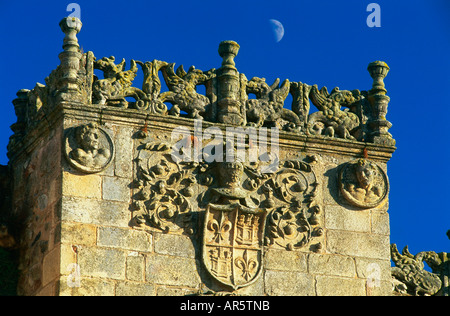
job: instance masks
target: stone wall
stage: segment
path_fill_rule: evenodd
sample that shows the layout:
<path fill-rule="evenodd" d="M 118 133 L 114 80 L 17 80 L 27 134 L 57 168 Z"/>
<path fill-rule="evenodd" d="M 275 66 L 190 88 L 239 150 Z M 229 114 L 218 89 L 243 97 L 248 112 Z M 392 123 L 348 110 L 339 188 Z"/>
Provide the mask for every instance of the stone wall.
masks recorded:
<path fill-rule="evenodd" d="M 47 86 L 38 84 L 32 91 L 20 90 L 14 103 L 18 117 L 9 146 L 10 165 L 13 173 L 13 214 L 22 222 L 19 295 L 206 295 L 217 294 L 258 295 L 391 295 L 388 199 L 389 187 L 386 164 L 395 149 L 393 140 L 387 130 L 391 124 L 384 119 L 388 100 L 382 79 L 389 68 L 381 61 L 368 66 L 375 83 L 369 92 L 318 89 L 302 83 L 276 82 L 270 87 L 260 78 L 247 79 L 235 69 L 233 59 L 240 46 L 230 40 L 220 44 L 219 53 L 224 59 L 221 69 L 208 71 L 173 69 L 173 64 L 157 61 L 142 63 L 133 60 L 128 72 L 111 58 L 94 59 L 92 51 L 81 55 L 75 36 L 82 22 L 62 20 L 61 26 L 66 35 L 60 66 L 46 79 Z M 244 134 L 246 153 L 258 148 L 257 160 L 251 160 L 249 155 L 237 161 L 207 160 L 221 149 L 225 156 L 240 149 L 205 135 L 226 135 L 230 125 L 238 138 Z M 145 75 L 143 90 L 130 86 L 140 64 Z M 295 96 L 291 111 L 281 107 L 288 92 Z M 170 91 L 160 93 L 159 71 L 165 79 Z M 105 79 L 93 79 L 94 66 L 105 72 Z M 206 97 L 195 92 L 197 84 L 206 85 Z M 320 111 L 309 114 L 310 99 Z M 176 155 L 194 153 L 189 161 Z M 252 142 L 251 132 L 258 132 L 258 142 Z M 254 93 L 257 98 L 249 101 L 247 93 Z"/>
<path fill-rule="evenodd" d="M 21 227 L 21 234 L 19 238 L 20 250 L 20 260 L 19 265 L 20 275 L 18 289 L 18 295 L 36 295 L 41 294 L 54 295 L 59 281 L 60 246 L 61 238 L 61 187 L 62 183 L 60 150 L 61 145 L 62 125 L 50 131 L 46 127 L 41 127 L 42 132 L 31 142 L 23 145 L 27 149 L 17 156 L 13 168 L 13 196 L 12 209 L 17 221 Z"/>
<path fill-rule="evenodd" d="M 202 261 L 202 232 L 200 227 L 193 236 L 178 232 L 165 232 L 155 227 L 132 225 L 134 214 L 132 210 L 133 197 L 137 192 L 133 185 L 136 179 L 138 148 L 146 140 L 134 137 L 146 125 L 145 117 L 131 118 L 127 111 L 103 111 L 101 129 L 107 132 L 115 145 L 114 160 L 100 173 L 86 174 L 71 166 L 62 152 L 65 138 L 61 130 L 98 120 L 100 113 L 85 114 L 82 107 L 68 107 L 60 128 L 42 139 L 27 158 L 14 169 L 17 178 L 15 201 L 18 215 L 29 212 L 22 244 L 28 245 L 22 256 L 22 274 L 19 294 L 30 295 L 179 295 L 227 291 L 231 290 L 217 282 L 208 274 Z M 320 186 L 317 197 L 322 210 L 319 214 L 324 233 L 318 239 L 322 248 L 312 251 L 307 247 L 290 250 L 277 245 L 264 246 L 264 266 L 260 277 L 252 284 L 235 291 L 243 295 L 385 295 L 391 293 L 389 238 L 389 217 L 387 211 L 387 203 L 380 207 L 362 209 L 349 205 L 340 194 L 338 180 L 340 167 L 349 161 L 353 161 L 363 149 L 359 144 L 335 141 L 334 148 L 311 139 L 301 138 L 285 140 L 280 135 L 281 156 L 299 158 L 316 155 L 314 167 Z M 148 139 L 168 139 L 171 131 L 177 124 L 192 125 L 192 120 L 179 118 L 148 120 Z M 385 158 L 375 157 L 375 161 L 385 170 Z M 202 227 L 202 218 L 195 218 L 195 224 Z M 331 152 L 324 155 L 323 148 Z M 380 151 L 373 154 L 380 156 Z"/>

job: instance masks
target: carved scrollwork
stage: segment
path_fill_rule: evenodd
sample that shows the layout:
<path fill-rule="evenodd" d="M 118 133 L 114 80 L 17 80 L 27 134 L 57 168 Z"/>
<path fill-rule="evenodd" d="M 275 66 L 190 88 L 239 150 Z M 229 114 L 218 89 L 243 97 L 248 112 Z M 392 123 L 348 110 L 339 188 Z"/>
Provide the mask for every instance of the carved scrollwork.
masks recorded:
<path fill-rule="evenodd" d="M 286 161 L 283 168 L 279 171 L 268 181 L 264 187 L 264 191 L 270 192 L 267 204 L 274 206 L 279 205 L 280 201 L 285 203 L 280 206 L 274 207 L 273 211 L 269 215 L 267 227 L 266 241 L 269 245 L 274 244 L 291 250 L 308 245 L 314 237 L 318 237 L 323 234 L 323 230 L 319 225 L 320 221 L 319 216 L 321 209 L 315 199 L 318 187 L 318 183 L 310 165 L 301 161 Z M 317 244 L 311 248 L 315 251 L 321 250 L 321 245 Z M 274 201 L 275 198 L 278 202 Z"/>
<path fill-rule="evenodd" d="M 158 228 L 166 232 L 173 231 L 183 231 L 189 234 L 193 234 L 194 223 L 192 223 L 193 208 L 190 199 L 194 194 L 192 184 L 196 182 L 195 177 L 190 169 L 182 169 L 179 164 L 173 162 L 167 151 L 172 148 L 163 143 L 146 143 L 141 146 L 141 151 L 149 153 L 161 153 L 156 163 L 152 155 L 146 159 L 139 157 L 136 159 L 138 163 L 138 171 L 136 185 L 137 192 L 134 196 L 134 200 L 131 210 L 135 212 L 134 223 L 139 226 L 144 224 Z"/>
<path fill-rule="evenodd" d="M 134 213 L 134 224 L 139 225 L 147 225 L 168 232 L 182 232 L 193 235 L 196 228 L 202 226 L 195 223 L 192 217 L 201 212 L 203 220 L 203 245 L 202 258 L 207 269 L 213 277 L 221 283 L 236 289 L 250 284 L 256 280 L 261 273 L 264 245 L 292 250 L 308 246 L 310 250 L 318 252 L 322 246 L 319 237 L 323 235 L 321 208 L 316 199 L 319 185 L 311 163 L 300 160 L 277 161 L 278 166 L 268 173 L 262 172 L 267 162 L 260 161 L 252 164 L 240 161 L 184 162 L 170 155 L 172 145 L 162 142 L 152 141 L 138 146 L 136 191 L 131 209 Z"/>

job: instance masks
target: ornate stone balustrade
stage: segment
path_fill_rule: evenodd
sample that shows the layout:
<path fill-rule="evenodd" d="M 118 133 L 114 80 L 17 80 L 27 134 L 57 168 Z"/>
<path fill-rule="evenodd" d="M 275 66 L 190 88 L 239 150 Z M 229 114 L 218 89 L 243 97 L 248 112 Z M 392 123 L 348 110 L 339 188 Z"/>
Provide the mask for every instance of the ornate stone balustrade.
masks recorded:
<path fill-rule="evenodd" d="M 254 77 L 249 80 L 243 73 L 239 73 L 234 60 L 239 50 L 239 45 L 232 41 L 225 41 L 219 44 L 219 54 L 224 59 L 220 68 L 206 71 L 197 69 L 193 66 L 186 71 L 182 65 L 175 69 L 175 63 L 157 60 L 149 61 L 130 60 L 128 68 L 125 60 L 118 61 L 113 57 L 96 58 L 92 52 L 81 54 L 76 36 L 81 28 L 81 22 L 75 18 L 65 18 L 59 23 L 65 35 L 63 51 L 60 55 L 61 65 L 45 79 L 46 85 L 38 83 L 32 91 L 20 90 L 14 103 L 18 120 L 12 127 L 14 134 L 11 146 L 60 102 L 68 102 L 92 105 L 94 107 L 118 107 L 153 115 L 168 116 L 178 116 L 238 126 L 270 127 L 274 126 L 291 133 L 309 136 L 330 137 L 391 146 L 395 146 L 395 142 L 388 131 L 392 124 L 386 120 L 387 106 L 389 101 L 383 81 L 389 70 L 386 63 L 378 61 L 369 64 L 368 70 L 374 81 L 372 90 L 341 90 L 336 87 L 329 92 L 326 87 L 319 89 L 317 85 L 286 79 L 281 82 L 278 78 L 271 85 L 264 78 Z M 138 72 L 142 72 L 144 80 L 141 87 L 136 87 L 134 81 Z M 198 93 L 196 88 L 203 84 L 206 88 L 205 95 Z M 94 74 L 94 68 L 103 72 L 103 78 L 97 78 Z M 292 104 L 284 104 L 289 93 L 292 97 Z M 161 74 L 168 91 L 162 91 Z M 311 103 L 319 111 L 311 112 Z M 255 99 L 249 99 L 250 94 L 256 95 Z"/>

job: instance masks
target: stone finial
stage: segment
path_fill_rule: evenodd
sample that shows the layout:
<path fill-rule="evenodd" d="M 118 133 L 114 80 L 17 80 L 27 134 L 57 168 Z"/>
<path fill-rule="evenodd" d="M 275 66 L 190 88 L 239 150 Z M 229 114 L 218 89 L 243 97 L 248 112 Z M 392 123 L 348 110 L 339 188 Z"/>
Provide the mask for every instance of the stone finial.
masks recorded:
<path fill-rule="evenodd" d="M 61 62 L 61 67 L 62 75 L 60 81 L 61 90 L 60 99 L 66 101 L 72 101 L 81 102 L 81 96 L 79 92 L 78 81 L 78 72 L 80 68 L 80 61 L 82 56 L 76 35 L 81 30 L 82 24 L 78 18 L 74 17 L 66 17 L 61 20 L 60 26 L 65 35 L 63 46 L 64 51 L 60 53 L 59 57 Z"/>
<path fill-rule="evenodd" d="M 385 88 L 384 81 L 383 81 L 390 69 L 388 65 L 385 62 L 381 61 L 377 61 L 370 63 L 368 66 L 368 70 L 373 80 L 372 91 L 376 93 L 381 93 L 385 94 L 387 91 Z"/>
<path fill-rule="evenodd" d="M 223 58 L 222 65 L 218 72 L 218 113 L 217 118 L 218 122 L 234 125 L 245 125 L 245 116 L 243 107 L 240 101 L 240 96 L 239 92 L 241 87 L 239 73 L 236 69 L 234 59 L 238 52 L 240 47 L 236 42 L 228 40 L 229 41 L 222 41 L 219 45 L 218 53 Z"/>
<path fill-rule="evenodd" d="M 59 24 L 61 29 L 65 34 L 66 35 L 64 41 L 63 49 L 66 51 L 67 50 L 71 50 L 76 47 L 77 48 L 79 47 L 78 42 L 78 38 L 77 40 L 76 34 L 79 33 L 82 27 L 82 23 L 81 22 L 78 18 L 74 17 L 66 17 L 61 20 L 60 24 Z"/>
<path fill-rule="evenodd" d="M 237 55 L 240 47 L 239 44 L 234 41 L 226 40 L 228 41 L 222 41 L 219 45 L 219 50 L 218 48 L 219 55 L 223 58 L 222 67 L 230 67 L 234 68 L 235 64 L 234 59 Z"/>
<path fill-rule="evenodd" d="M 369 127 L 371 130 L 369 134 L 370 141 L 380 144 L 391 146 L 395 145 L 395 141 L 387 130 L 393 126 L 390 122 L 386 120 L 386 116 L 388 109 L 388 105 L 390 98 L 386 95 L 387 91 L 385 87 L 384 81 L 383 81 L 390 69 L 386 63 L 382 61 L 376 61 L 368 64 L 368 70 L 373 80 L 372 88 L 369 92 L 368 99 L 372 107 L 372 117 L 369 122 Z"/>

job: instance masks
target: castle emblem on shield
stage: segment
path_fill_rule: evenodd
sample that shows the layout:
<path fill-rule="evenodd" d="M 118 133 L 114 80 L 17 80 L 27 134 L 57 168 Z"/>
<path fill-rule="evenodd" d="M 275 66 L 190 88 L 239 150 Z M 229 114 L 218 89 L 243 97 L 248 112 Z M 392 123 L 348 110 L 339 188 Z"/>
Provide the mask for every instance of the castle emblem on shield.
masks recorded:
<path fill-rule="evenodd" d="M 217 207 L 216 205 L 209 205 L 207 209 L 205 221 L 203 253 L 204 264 L 211 275 L 220 282 L 233 288 L 236 289 L 250 284 L 258 278 L 261 271 L 263 255 L 262 249 L 266 214 L 265 210 L 252 210 L 243 208 L 238 205 L 228 208 Z"/>

